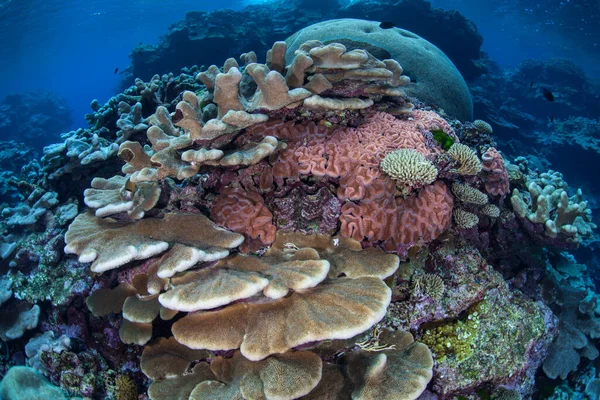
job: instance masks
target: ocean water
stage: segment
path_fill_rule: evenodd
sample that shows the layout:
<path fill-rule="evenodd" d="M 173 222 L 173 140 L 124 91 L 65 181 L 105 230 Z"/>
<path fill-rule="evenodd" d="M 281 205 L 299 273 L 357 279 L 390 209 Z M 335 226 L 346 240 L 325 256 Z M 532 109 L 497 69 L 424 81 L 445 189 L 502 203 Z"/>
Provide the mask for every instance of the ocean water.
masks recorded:
<path fill-rule="evenodd" d="M 204 399 L 235 398 L 403 400 L 450 399 L 598 399 L 600 395 L 600 243 L 597 227 L 600 223 L 600 2 L 596 0 L 452 0 L 132 1 L 0 0 L 0 400 L 73 399 Z M 338 18 L 365 19 L 361 21 L 326 22 Z M 256 60 L 240 54 L 255 50 Z"/>

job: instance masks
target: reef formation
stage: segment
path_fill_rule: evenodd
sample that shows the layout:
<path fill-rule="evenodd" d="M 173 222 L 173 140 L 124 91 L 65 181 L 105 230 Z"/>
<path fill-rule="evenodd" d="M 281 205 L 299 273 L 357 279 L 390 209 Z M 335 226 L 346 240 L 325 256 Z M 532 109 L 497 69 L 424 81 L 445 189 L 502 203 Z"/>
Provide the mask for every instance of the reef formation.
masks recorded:
<path fill-rule="evenodd" d="M 505 158 L 495 144 L 489 123 L 460 121 L 404 90 L 410 86 L 399 56 L 380 59 L 366 50 L 310 39 L 290 49 L 287 42 L 274 42 L 262 64 L 253 51 L 200 71 L 196 66 L 179 75 L 155 75 L 148 83 L 138 78 L 133 86 L 102 105 L 94 100 L 87 128 L 65 134 L 65 142 L 46 147 L 41 162 L 30 167 L 35 184 L 23 178 L 18 185 L 27 201 L 2 211 L 0 302 L 0 336 L 7 351 L 0 393 L 5 400 L 20 399 L 25 390 L 46 391 L 51 398 L 138 399 L 449 399 L 459 397 L 527 398 L 534 393 L 538 370 L 551 379 L 568 376 L 583 360 L 598 357 L 597 297 L 585 268 L 561 251 L 584 245 L 596 229 L 582 191 L 571 192 L 559 172 L 538 173 Z M 448 103 L 461 98 L 459 83 L 440 95 Z M 20 358 L 28 364 L 10 368 Z"/>

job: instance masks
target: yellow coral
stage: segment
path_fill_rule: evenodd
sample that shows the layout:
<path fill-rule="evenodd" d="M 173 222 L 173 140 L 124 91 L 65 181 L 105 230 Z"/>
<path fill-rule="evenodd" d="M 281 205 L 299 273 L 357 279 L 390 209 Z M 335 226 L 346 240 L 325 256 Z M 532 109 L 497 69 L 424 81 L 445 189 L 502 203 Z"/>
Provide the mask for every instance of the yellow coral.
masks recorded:
<path fill-rule="evenodd" d="M 453 214 L 454 220 L 457 226 L 462 229 L 469 229 L 473 227 L 479 223 L 479 218 L 474 214 L 464 210 L 460 209 L 454 209 Z"/>
<path fill-rule="evenodd" d="M 448 154 L 457 161 L 458 161 L 459 165 L 457 169 L 457 172 L 462 175 L 475 175 L 479 173 L 482 169 L 482 165 L 479 159 L 473 150 L 467 146 L 459 143 L 454 143 L 448 151 Z"/>
<path fill-rule="evenodd" d="M 385 156 L 381 163 L 381 167 L 383 171 L 395 180 L 403 194 L 408 194 L 412 188 L 424 186 L 433 183 L 437 177 L 438 172 L 434 165 L 429 161 L 420 153 L 411 149 L 401 149 L 390 153 Z"/>
<path fill-rule="evenodd" d="M 484 301 L 477 304 L 469 310 L 467 315 L 464 319 L 449 322 L 429 328 L 424 330 L 422 336 L 419 340 L 428 346 L 439 362 L 442 362 L 447 357 L 453 357 L 459 362 L 463 361 L 470 357 L 473 353 L 472 343 L 477 334 L 480 323 L 479 317 L 486 309 L 487 305 Z"/>

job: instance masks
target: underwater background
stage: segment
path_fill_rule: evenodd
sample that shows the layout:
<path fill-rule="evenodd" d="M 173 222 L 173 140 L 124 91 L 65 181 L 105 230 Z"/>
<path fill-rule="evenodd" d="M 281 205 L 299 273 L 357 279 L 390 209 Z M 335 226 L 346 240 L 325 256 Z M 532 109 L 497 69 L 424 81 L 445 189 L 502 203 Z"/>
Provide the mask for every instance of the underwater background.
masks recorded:
<path fill-rule="evenodd" d="M 11 1 L 0 3 L 0 399 L 521 399 L 599 399 L 600 249 L 598 234 L 600 191 L 600 4 L 597 0 L 497 1 L 456 0 L 272 1 Z"/>

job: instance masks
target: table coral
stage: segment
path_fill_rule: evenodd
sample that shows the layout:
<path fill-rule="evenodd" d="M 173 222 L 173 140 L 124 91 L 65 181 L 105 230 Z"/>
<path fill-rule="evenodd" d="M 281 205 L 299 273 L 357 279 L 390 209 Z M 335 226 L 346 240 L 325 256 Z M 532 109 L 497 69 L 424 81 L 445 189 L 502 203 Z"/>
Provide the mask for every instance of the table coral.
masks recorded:
<path fill-rule="evenodd" d="M 242 243 L 243 239 L 240 235 L 232 233 L 216 226 L 206 217 L 196 214 L 166 214 L 164 219 L 150 218 L 131 223 L 121 223 L 114 221 L 103 220 L 88 213 L 84 213 L 77 217 L 70 226 L 65 237 L 66 244 L 65 252 L 72 254 L 78 254 L 80 262 L 92 262 L 92 271 L 101 272 L 118 267 L 136 259 L 145 259 L 166 251 L 169 247 L 168 241 L 174 241 L 192 247 L 196 250 L 192 253 L 193 263 L 188 258 L 179 261 L 191 266 L 203 259 L 212 259 L 219 254 L 224 256 L 229 253 L 223 249 L 236 247 Z M 221 251 L 214 250 L 221 247 Z"/>

